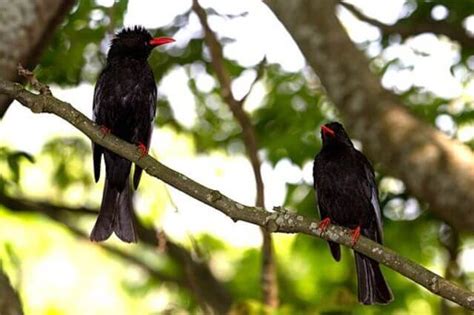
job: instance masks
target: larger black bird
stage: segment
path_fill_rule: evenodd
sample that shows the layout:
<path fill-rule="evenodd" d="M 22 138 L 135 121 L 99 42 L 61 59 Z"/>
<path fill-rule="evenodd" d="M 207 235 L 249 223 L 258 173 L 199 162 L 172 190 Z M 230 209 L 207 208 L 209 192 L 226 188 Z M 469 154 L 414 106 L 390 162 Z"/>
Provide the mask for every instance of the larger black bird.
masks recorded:
<path fill-rule="evenodd" d="M 154 47 L 175 41 L 169 37 L 153 38 L 148 31 L 140 27 L 136 27 L 123 30 L 116 35 L 107 56 L 107 63 L 100 75 L 95 88 L 93 106 L 94 121 L 101 126 L 104 132 L 110 132 L 121 139 L 137 144 L 145 155 L 150 142 L 156 108 L 156 101 L 157 93 L 155 79 L 147 60 Z M 100 175 L 101 159 L 103 153 L 106 169 L 106 176 L 100 212 L 90 237 L 91 241 L 102 241 L 108 239 L 113 231 L 122 240 L 126 242 L 136 242 L 136 235 L 133 220 L 132 192 L 129 181 L 131 162 L 98 145 L 93 144 L 93 155 L 95 180 L 98 181 Z M 142 171 L 139 167 L 135 166 L 133 179 L 134 189 L 138 187 Z"/>
<path fill-rule="evenodd" d="M 319 226 L 324 230 L 330 222 L 353 229 L 353 243 L 357 242 L 358 237 L 361 234 L 381 244 L 383 241 L 382 220 L 378 197 L 378 190 L 375 182 L 373 169 L 367 158 L 360 152 L 356 150 L 341 124 L 336 122 L 332 122 L 321 127 L 321 133 L 323 144 L 322 149 L 315 158 L 313 170 L 314 183 L 317 194 L 320 214 L 322 221 Z M 358 301 L 364 304 L 387 304 L 394 298 L 382 274 L 377 262 L 358 252 L 354 252 L 358 279 Z M 331 253 L 336 261 L 340 260 L 340 247 L 337 243 L 329 242 Z"/>

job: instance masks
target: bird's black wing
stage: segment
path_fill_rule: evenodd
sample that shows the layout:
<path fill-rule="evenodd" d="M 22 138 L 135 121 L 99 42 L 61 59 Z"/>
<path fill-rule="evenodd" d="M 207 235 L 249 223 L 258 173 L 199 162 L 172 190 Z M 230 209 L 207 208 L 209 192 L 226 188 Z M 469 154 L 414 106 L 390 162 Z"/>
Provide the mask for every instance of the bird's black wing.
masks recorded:
<path fill-rule="evenodd" d="M 359 158 L 363 164 L 365 173 L 366 181 L 366 187 L 364 187 L 364 192 L 371 204 L 376 218 L 377 233 L 377 237 L 376 241 L 382 244 L 383 242 L 383 226 L 382 215 L 379 203 L 377 185 L 375 179 L 374 170 L 372 166 L 368 160 L 363 154 L 358 151 L 356 151 L 359 156 Z"/>
<path fill-rule="evenodd" d="M 138 128 L 136 134 L 136 142 L 141 142 L 148 148 L 150 147 L 152 131 L 153 131 L 153 124 L 156 113 L 156 107 L 157 91 L 156 86 L 152 72 L 151 72 L 151 77 L 148 81 L 147 87 L 145 93 L 146 96 L 144 100 L 147 110 L 144 111 L 143 121 L 145 125 Z M 135 165 L 135 169 L 133 179 L 133 183 L 134 189 L 137 189 L 141 176 L 143 170 L 139 167 Z"/>
<path fill-rule="evenodd" d="M 315 196 L 318 202 L 318 207 L 321 221 L 322 220 L 326 218 L 330 215 L 321 199 L 320 186 L 317 184 L 321 182 L 320 176 L 321 176 L 320 172 L 322 167 L 320 164 L 320 159 L 319 155 L 315 158 L 313 166 L 313 174 L 314 182 L 313 184 L 315 192 Z"/>
<path fill-rule="evenodd" d="M 94 92 L 93 103 L 93 121 L 99 125 L 103 125 L 102 117 L 100 117 L 99 112 L 101 109 L 101 100 L 103 99 L 101 96 L 104 90 L 104 85 L 106 80 L 103 74 L 107 72 L 107 66 L 102 72 L 96 84 Z M 92 142 L 92 147 L 94 170 L 94 174 L 95 180 L 96 182 L 100 179 L 101 158 L 104 150 L 103 147 Z"/>
<path fill-rule="evenodd" d="M 322 174 L 322 170 L 325 166 L 321 163 L 319 154 L 314 160 L 313 169 L 314 189 L 316 193 L 316 199 L 317 199 L 320 218 L 322 220 L 329 218 L 333 220 L 331 215 L 330 210 L 327 206 L 327 202 L 325 202 L 321 189 L 318 185 L 318 183 L 322 183 L 324 179 L 323 180 Z M 330 248 L 331 253 L 333 257 L 336 261 L 340 261 L 341 256 L 340 245 L 337 243 L 331 241 L 327 241 Z"/>

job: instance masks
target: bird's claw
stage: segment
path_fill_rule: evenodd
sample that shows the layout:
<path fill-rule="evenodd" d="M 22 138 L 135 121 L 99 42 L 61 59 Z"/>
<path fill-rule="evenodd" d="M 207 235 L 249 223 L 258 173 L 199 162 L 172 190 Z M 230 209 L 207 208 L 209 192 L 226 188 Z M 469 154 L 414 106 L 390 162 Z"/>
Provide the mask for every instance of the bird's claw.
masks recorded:
<path fill-rule="evenodd" d="M 100 128 L 100 130 L 103 135 L 103 137 L 104 137 L 109 134 L 111 133 L 111 129 L 110 129 L 107 127 L 103 125 L 101 125 Z"/>
<path fill-rule="evenodd" d="M 148 149 L 143 143 L 139 142 L 137 145 L 139 152 L 140 150 L 141 157 L 142 157 L 148 154 Z"/>
<path fill-rule="evenodd" d="M 319 228 L 323 234 L 327 229 L 328 227 L 331 223 L 331 221 L 329 217 L 326 217 L 326 218 L 319 222 L 318 226 L 318 230 Z"/>
<path fill-rule="evenodd" d="M 360 226 L 357 226 L 357 228 L 353 230 L 352 235 L 351 241 L 351 245 L 353 248 L 359 239 L 360 237 Z"/>

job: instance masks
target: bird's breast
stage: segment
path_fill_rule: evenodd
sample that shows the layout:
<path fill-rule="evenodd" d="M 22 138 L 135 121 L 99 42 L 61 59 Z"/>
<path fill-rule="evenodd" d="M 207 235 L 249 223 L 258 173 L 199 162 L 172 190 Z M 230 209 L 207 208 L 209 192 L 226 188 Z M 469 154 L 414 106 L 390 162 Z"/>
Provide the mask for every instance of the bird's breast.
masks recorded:
<path fill-rule="evenodd" d="M 100 88 L 97 93 L 96 106 L 94 112 L 98 121 L 109 128 L 116 135 L 128 140 L 134 135 L 134 130 L 143 126 L 147 128 L 153 119 L 156 97 L 156 86 L 152 72 L 148 65 L 144 65 L 136 63 L 126 63 L 119 66 L 112 64 L 106 69 L 100 79 Z"/>

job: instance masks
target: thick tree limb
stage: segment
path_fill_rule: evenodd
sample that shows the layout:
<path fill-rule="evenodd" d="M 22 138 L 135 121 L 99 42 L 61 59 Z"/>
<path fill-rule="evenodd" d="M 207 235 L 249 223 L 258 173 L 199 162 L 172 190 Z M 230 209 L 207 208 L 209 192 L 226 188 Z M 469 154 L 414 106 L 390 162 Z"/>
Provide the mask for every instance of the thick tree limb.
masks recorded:
<path fill-rule="evenodd" d="M 197 0 L 193 0 L 193 10 L 197 15 L 203 28 L 205 41 L 210 50 L 211 58 L 211 63 L 215 72 L 220 85 L 221 95 L 236 119 L 242 129 L 243 141 L 246 148 L 248 158 L 251 164 L 254 175 L 256 186 L 256 201 L 255 206 L 265 208 L 264 199 L 264 184 L 261 172 L 261 162 L 258 156 L 258 144 L 255 130 L 248 114 L 243 108 L 243 103 L 245 100 L 246 96 L 240 101 L 236 100 L 233 95 L 231 89 L 231 78 L 227 69 L 224 63 L 223 49 L 221 44 L 208 24 L 206 11 L 199 4 Z M 272 239 L 271 234 L 263 228 L 261 230 L 263 239 L 262 246 L 262 291 L 264 304 L 272 308 L 277 308 L 279 304 L 277 270 Z M 260 66 L 259 75 L 263 72 Z"/>
<path fill-rule="evenodd" d="M 51 96 L 34 94 L 26 90 L 19 84 L 0 80 L 0 92 L 13 98 L 36 113 L 50 113 L 60 117 L 72 124 L 86 135 L 93 141 L 129 160 L 141 167 L 150 175 L 159 179 L 192 197 L 218 210 L 235 221 L 241 220 L 261 226 L 272 232 L 299 233 L 315 236 L 347 246 L 351 246 L 351 230 L 332 224 L 323 235 L 314 220 L 296 214 L 285 212 L 271 212 L 255 207 L 245 206 L 229 198 L 218 191 L 208 188 L 177 172 L 167 167 L 148 155 L 144 156 L 137 147 L 110 134 L 104 136 L 99 127 L 93 122 L 69 104 L 61 101 Z M 383 264 L 406 277 L 416 282 L 435 294 L 450 300 L 470 310 L 474 310 L 474 293 L 458 286 L 388 248 L 362 236 L 353 249 Z"/>
<path fill-rule="evenodd" d="M 21 302 L 17 293 L 13 288 L 10 283 L 9 279 L 2 269 L 0 260 L 0 314 L 5 315 L 23 315 L 23 311 L 22 309 Z"/>
<path fill-rule="evenodd" d="M 227 291 L 222 285 L 214 276 L 205 263 L 201 262 L 197 262 L 187 250 L 179 245 L 169 240 L 166 240 L 166 254 L 182 268 L 184 277 L 180 278 L 169 276 L 149 266 L 138 258 L 117 249 L 104 244 L 100 244 L 104 249 L 113 254 L 131 262 L 145 270 L 154 278 L 159 281 L 174 283 L 183 287 L 191 293 L 201 305 L 204 311 L 211 309 L 214 314 L 225 314 L 230 308 L 232 304 L 232 298 Z M 97 215 L 99 210 L 85 207 L 71 207 L 63 205 L 58 205 L 48 202 L 8 196 L 0 192 L 0 204 L 12 211 L 21 212 L 30 212 L 41 213 L 66 227 L 73 233 L 88 240 L 89 238 L 86 234 L 76 228 L 72 223 L 71 217 L 79 215 Z M 141 242 L 150 246 L 158 250 L 161 244 L 158 239 L 158 232 L 154 229 L 146 227 L 137 220 L 136 225 L 138 237 Z M 196 283 L 202 283 L 202 285 L 196 285 Z"/>
<path fill-rule="evenodd" d="M 398 97 L 383 89 L 377 76 L 370 72 L 368 61 L 362 52 L 355 47 L 335 14 L 336 1 L 330 0 L 313 1 L 309 0 L 286 1 L 282 0 L 267 1 L 270 6 L 296 40 L 311 67 L 315 70 L 326 90 L 328 95 L 340 111 L 346 125 L 354 137 L 362 141 L 364 151 L 373 161 L 380 162 L 389 174 L 401 179 L 407 187 L 409 192 L 418 198 L 429 203 L 431 211 L 458 230 L 474 231 L 474 195 L 471 190 L 474 185 L 474 154 L 468 147 L 448 137 L 415 117 L 406 110 Z"/>
<path fill-rule="evenodd" d="M 425 33 L 432 33 L 438 35 L 442 35 L 446 36 L 460 44 L 461 48 L 467 48 L 474 49 L 474 37 L 470 36 L 466 29 L 460 24 L 449 23 L 445 20 L 438 21 L 431 19 L 432 18 L 414 24 L 402 23 L 405 21 L 402 20 L 393 25 L 387 25 L 373 18 L 367 16 L 358 9 L 358 8 L 351 4 L 340 0 L 339 4 L 353 14 L 358 19 L 379 28 L 384 35 L 399 34 L 403 39 Z"/>
<path fill-rule="evenodd" d="M 43 50 L 51 38 L 57 26 L 61 23 L 76 1 L 72 0 L 19 0 L 15 1 L 0 1 L 0 39 L 0 79 L 17 80 L 18 77 L 16 68 L 18 63 L 23 64 L 29 68 L 34 68 Z M 12 100 L 2 95 L 0 98 L 0 119 L 1 119 Z"/>

